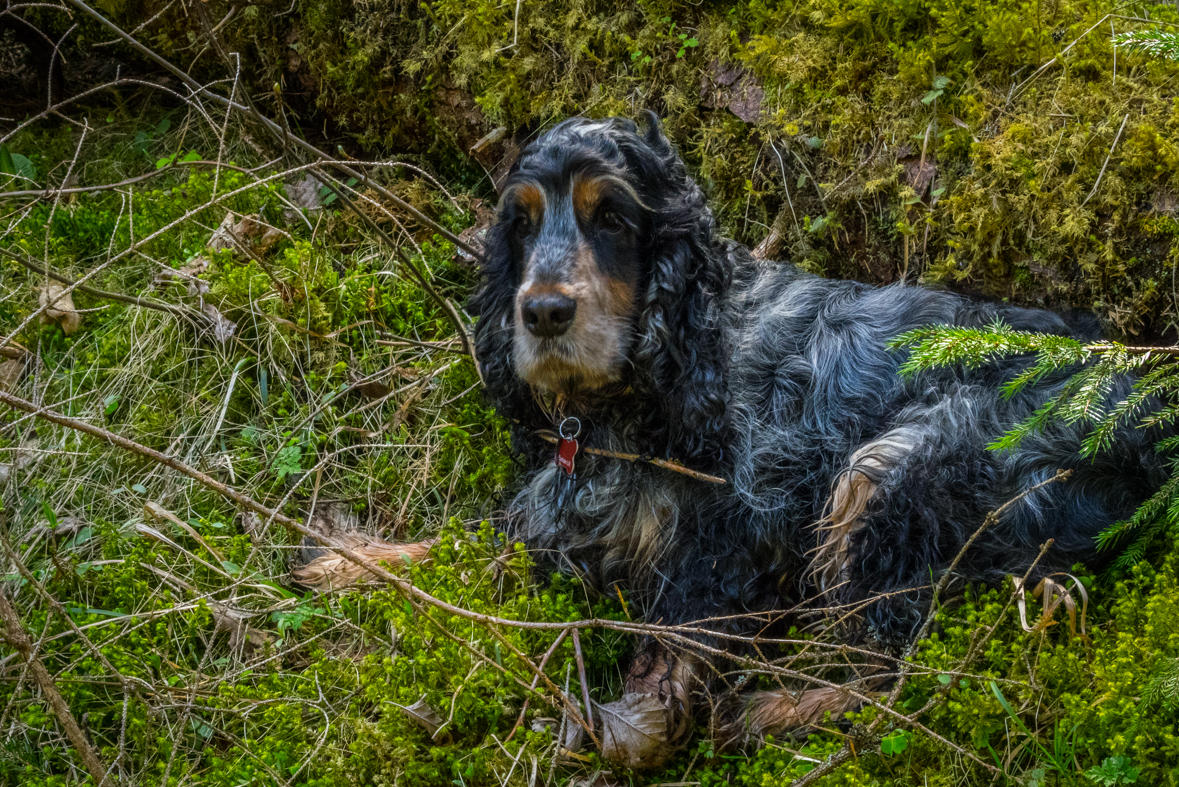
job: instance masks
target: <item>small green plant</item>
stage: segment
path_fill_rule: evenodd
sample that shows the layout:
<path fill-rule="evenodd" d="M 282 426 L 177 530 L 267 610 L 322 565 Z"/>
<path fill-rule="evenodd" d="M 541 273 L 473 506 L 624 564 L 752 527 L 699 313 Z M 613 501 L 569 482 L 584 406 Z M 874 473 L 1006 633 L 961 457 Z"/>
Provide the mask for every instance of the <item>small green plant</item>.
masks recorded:
<path fill-rule="evenodd" d="M 1100 766 L 1095 766 L 1085 771 L 1085 775 L 1094 783 L 1103 787 L 1117 787 L 1121 785 L 1136 784 L 1141 770 L 1134 766 L 1129 758 L 1124 756 L 1112 756 L 1105 759 Z"/>
<path fill-rule="evenodd" d="M 1179 710 L 1179 659 L 1173 658 L 1162 658 L 1155 666 L 1142 695 L 1142 702 L 1148 707 L 1156 707 L 1167 713 Z"/>
<path fill-rule="evenodd" d="M 884 755 L 890 756 L 899 755 L 909 748 L 913 736 L 911 732 L 907 730 L 895 730 L 882 738 L 880 743 L 881 751 Z"/>
<path fill-rule="evenodd" d="M 10 183 L 14 181 L 24 182 L 26 187 L 35 181 L 37 173 L 36 169 L 28 157 L 14 153 L 4 144 L 0 144 L 0 175 L 10 176 L 4 180 Z"/>
<path fill-rule="evenodd" d="M 943 95 L 945 88 L 952 82 L 949 78 L 943 75 L 936 76 L 931 85 L 931 89 L 923 96 L 921 100 L 923 104 L 929 105 L 938 99 Z"/>
<path fill-rule="evenodd" d="M 1075 725 L 1068 731 L 1059 721 L 1054 727 L 1051 748 L 1046 746 L 1029 730 L 1003 693 L 996 682 L 990 681 L 988 686 L 1008 717 L 1026 737 L 1037 759 L 1047 770 L 1065 774 L 1073 771 L 1076 756 L 1077 733 L 1079 725 Z"/>
<path fill-rule="evenodd" d="M 302 461 L 302 447 L 298 444 L 285 446 L 278 451 L 272 465 L 273 472 L 279 481 L 284 481 L 289 477 L 303 472 Z"/>

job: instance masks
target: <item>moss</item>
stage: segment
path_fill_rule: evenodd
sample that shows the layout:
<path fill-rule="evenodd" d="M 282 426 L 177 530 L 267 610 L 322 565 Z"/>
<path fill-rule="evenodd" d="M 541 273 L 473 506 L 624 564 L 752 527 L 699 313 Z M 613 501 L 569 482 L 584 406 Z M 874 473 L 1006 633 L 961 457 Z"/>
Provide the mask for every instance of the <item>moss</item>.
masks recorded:
<path fill-rule="evenodd" d="M 1093 25 L 1109 9 L 1094 0 L 1045 4 L 1010 0 L 813 0 L 789 7 L 748 0 L 725 5 L 649 2 L 623 8 L 607 3 L 561 0 L 526 6 L 462 0 L 390 7 L 339 1 L 298 5 L 281 17 L 277 2 L 252 6 L 227 35 L 235 48 L 249 53 L 260 87 L 283 81 L 361 146 L 372 151 L 425 156 L 433 169 L 477 183 L 483 172 L 466 151 L 475 139 L 499 124 L 522 134 L 573 114 L 634 114 L 646 106 L 658 110 L 700 176 L 708 183 L 726 230 L 754 244 L 774 225 L 785 233 L 784 253 L 811 270 L 887 282 L 903 274 L 1022 302 L 1097 308 L 1117 330 L 1128 334 L 1159 331 L 1162 288 L 1173 244 L 1145 235 L 1140 225 L 1174 185 L 1176 105 L 1166 87 L 1176 66 L 1123 52 L 1115 79 L 1109 36 Z M 737 118 L 709 84 L 725 63 L 744 69 L 764 93 L 760 117 Z M 157 38 L 165 52 L 187 40 L 187 23 L 174 16 Z M 1152 7 L 1152 19 L 1175 21 L 1173 7 Z M 921 158 L 934 167 L 924 181 L 914 174 Z M 699 43 L 685 48 L 681 34 Z"/>

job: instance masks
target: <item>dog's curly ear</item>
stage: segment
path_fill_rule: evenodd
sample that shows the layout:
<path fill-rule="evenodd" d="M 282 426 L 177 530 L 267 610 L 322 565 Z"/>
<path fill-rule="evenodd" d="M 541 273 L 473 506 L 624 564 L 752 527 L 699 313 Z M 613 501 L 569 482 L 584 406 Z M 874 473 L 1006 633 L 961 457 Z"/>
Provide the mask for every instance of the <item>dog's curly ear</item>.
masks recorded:
<path fill-rule="evenodd" d="M 651 150 L 661 155 L 665 155 L 673 153 L 670 143 L 664 134 L 661 119 L 653 110 L 646 110 L 643 114 L 647 125 L 644 137 L 645 142 Z"/>
<path fill-rule="evenodd" d="M 661 161 L 658 182 L 649 191 L 651 204 L 657 205 L 650 240 L 648 282 L 638 328 L 635 364 L 640 379 L 663 404 L 668 452 L 681 459 L 719 459 L 728 396 L 726 382 L 727 350 L 723 343 L 722 307 L 720 300 L 731 281 L 731 266 L 725 247 L 716 240 L 714 221 L 703 194 L 662 132 L 658 118 L 651 114 L 644 142 Z"/>
<path fill-rule="evenodd" d="M 513 358 L 513 331 L 511 319 L 514 306 L 516 277 L 508 234 L 511 229 L 501 221 L 497 221 L 488 231 L 482 264 L 484 281 L 480 289 L 471 297 L 468 307 L 471 313 L 479 317 L 474 329 L 475 348 L 487 394 L 502 414 L 511 419 L 521 419 L 530 398 L 526 385 L 515 373 Z"/>

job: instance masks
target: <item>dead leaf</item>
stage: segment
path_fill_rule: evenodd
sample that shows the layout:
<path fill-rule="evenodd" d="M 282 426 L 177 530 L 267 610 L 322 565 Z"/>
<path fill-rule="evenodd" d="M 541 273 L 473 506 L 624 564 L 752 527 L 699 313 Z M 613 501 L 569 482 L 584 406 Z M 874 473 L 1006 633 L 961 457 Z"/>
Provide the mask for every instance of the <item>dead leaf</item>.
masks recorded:
<path fill-rule="evenodd" d="M 545 732 L 555 730 L 559 723 L 557 719 L 549 717 L 534 717 L 530 726 L 533 732 Z"/>
<path fill-rule="evenodd" d="M 29 531 L 28 538 L 40 538 L 46 535 L 51 535 L 57 538 L 65 538 L 76 534 L 89 523 L 78 517 L 67 516 L 58 519 L 56 527 L 51 529 L 47 523 L 38 524 Z"/>
<path fill-rule="evenodd" d="M 724 65 L 714 60 L 701 75 L 701 91 L 703 98 L 702 104 L 709 108 L 726 108 L 745 123 L 755 123 L 759 118 L 764 97 L 764 90 L 757 79 L 736 65 Z"/>
<path fill-rule="evenodd" d="M 214 307 L 210 304 L 204 304 L 203 313 L 210 319 L 213 335 L 218 343 L 223 344 L 233 335 L 237 327 L 236 323 L 226 318 Z"/>
<path fill-rule="evenodd" d="M 184 282 L 188 296 L 198 296 L 203 295 L 209 291 L 208 281 L 198 278 L 208 270 L 209 261 L 203 257 L 195 257 L 179 269 L 167 269 L 160 271 L 153 280 L 153 287 L 162 288 L 173 282 Z"/>
<path fill-rule="evenodd" d="M 409 716 L 427 730 L 431 737 L 435 736 L 444 723 L 442 717 L 427 704 L 424 696 L 411 706 L 404 706 L 394 703 Z"/>
<path fill-rule="evenodd" d="M 602 743 L 604 757 L 614 764 L 633 769 L 656 767 L 666 761 L 673 752 L 668 743 L 668 712 L 664 704 L 653 694 L 624 694 L 618 701 L 597 706 L 600 723 L 599 735 Z"/>
<path fill-rule="evenodd" d="M 1083 598 L 1080 619 L 1081 638 L 1086 638 L 1086 626 L 1088 594 L 1082 583 L 1073 575 L 1063 572 L 1058 572 L 1044 577 L 1030 592 L 1033 597 L 1042 600 L 1041 616 L 1034 626 L 1027 623 L 1026 601 L 1027 589 L 1021 578 L 1013 578 L 1016 591 L 1017 604 L 1022 628 L 1029 633 L 1046 630 L 1050 626 L 1055 624 L 1054 615 L 1057 608 L 1063 604 L 1068 615 L 1068 623 L 1071 637 L 1077 636 L 1077 604 L 1071 593 L 1076 592 Z M 1061 577 L 1074 580 L 1072 589 L 1052 578 Z"/>
<path fill-rule="evenodd" d="M 231 653 L 240 657 L 245 651 L 247 647 L 256 647 L 272 643 L 275 639 L 271 634 L 251 626 L 247 622 L 250 614 L 221 604 L 213 603 L 210 607 L 215 625 L 213 634 L 227 633 L 229 638 L 228 645 Z"/>
<path fill-rule="evenodd" d="M 378 379 L 373 379 L 380 375 L 364 376 L 354 369 L 348 368 L 348 379 L 358 393 L 369 399 L 378 399 L 389 394 L 392 389 Z"/>
<path fill-rule="evenodd" d="M 206 246 L 211 250 L 216 251 L 235 248 L 235 243 L 231 234 L 235 227 L 235 221 L 232 213 L 227 213 L 225 218 L 214 232 Z"/>
<path fill-rule="evenodd" d="M 932 157 L 927 157 L 923 163 L 916 155 L 900 161 L 905 171 L 905 180 L 914 190 L 919 198 L 925 195 L 936 174 L 936 163 Z"/>
<path fill-rule="evenodd" d="M 263 222 L 260 215 L 256 214 L 244 215 L 233 230 L 235 236 L 245 242 L 251 242 L 254 253 L 261 254 L 267 250 L 282 237 L 282 233 L 277 229 Z"/>
<path fill-rule="evenodd" d="M 13 360 L 7 360 L 0 364 L 0 392 L 9 392 L 14 389 L 19 381 L 24 369 L 24 365 L 23 361 Z"/>
<path fill-rule="evenodd" d="M 211 250 L 218 251 L 226 249 L 238 251 L 238 242 L 250 244 L 250 249 L 256 254 L 263 253 L 282 237 L 281 231 L 265 223 L 259 214 L 244 215 L 236 223 L 232 213 L 227 213 L 225 218 L 214 232 L 207 245 Z"/>
<path fill-rule="evenodd" d="M 66 286 L 57 282 L 49 282 L 43 288 L 40 295 L 40 306 L 45 309 L 40 318 L 40 323 L 46 325 L 58 322 L 67 336 L 72 334 L 80 327 L 82 320 L 81 315 L 77 313 L 72 299 L 72 293 L 66 292 Z"/>
<path fill-rule="evenodd" d="M 252 538 L 261 534 L 262 524 L 261 518 L 255 512 L 244 512 L 241 517 L 242 529 L 244 533 Z"/>
<path fill-rule="evenodd" d="M 301 180 L 286 184 L 285 189 L 289 201 L 297 208 L 312 211 L 319 210 L 322 206 L 321 193 L 322 183 L 312 175 L 307 175 Z M 289 220 L 293 220 L 295 216 L 291 216 Z"/>

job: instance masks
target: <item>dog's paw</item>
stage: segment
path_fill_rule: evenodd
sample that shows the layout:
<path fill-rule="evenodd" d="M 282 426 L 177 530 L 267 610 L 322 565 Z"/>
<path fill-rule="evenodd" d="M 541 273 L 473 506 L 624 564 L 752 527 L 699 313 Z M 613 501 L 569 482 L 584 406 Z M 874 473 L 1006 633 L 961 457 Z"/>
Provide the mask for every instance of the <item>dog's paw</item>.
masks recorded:
<path fill-rule="evenodd" d="M 341 589 L 378 578 L 361 565 L 328 548 L 315 546 L 305 539 L 301 551 L 302 563 L 292 568 L 291 573 L 292 580 L 300 586 L 325 592 Z M 365 541 L 351 534 L 348 538 L 336 537 L 331 540 L 365 562 L 375 566 L 383 564 L 390 568 L 394 568 L 428 559 L 430 551 L 435 543 L 434 539 L 408 543 L 392 543 L 379 540 Z"/>
<path fill-rule="evenodd" d="M 779 736 L 790 733 L 807 731 L 824 722 L 829 713 L 832 721 L 840 721 L 845 713 L 859 709 L 864 701 L 843 689 L 834 686 L 800 691 L 774 691 L 758 692 L 742 697 L 730 694 L 722 699 L 715 710 L 711 730 L 713 739 L 720 749 L 731 749 L 760 741 L 768 735 Z"/>

